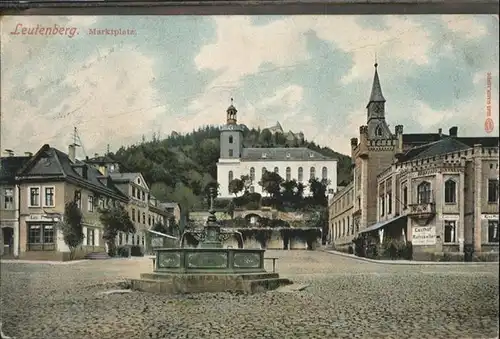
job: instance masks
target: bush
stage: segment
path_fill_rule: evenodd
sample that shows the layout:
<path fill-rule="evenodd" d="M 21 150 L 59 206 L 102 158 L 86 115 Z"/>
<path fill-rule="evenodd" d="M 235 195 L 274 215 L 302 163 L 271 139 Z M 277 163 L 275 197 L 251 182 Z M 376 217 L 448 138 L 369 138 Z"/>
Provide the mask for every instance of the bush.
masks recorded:
<path fill-rule="evenodd" d="M 251 201 L 245 204 L 247 205 L 243 206 L 248 210 L 257 210 L 261 207 L 260 206 L 259 202 Z"/>
<path fill-rule="evenodd" d="M 116 248 L 116 256 L 121 257 L 129 257 L 129 253 L 130 245 L 123 245 L 125 246 L 120 246 Z"/>

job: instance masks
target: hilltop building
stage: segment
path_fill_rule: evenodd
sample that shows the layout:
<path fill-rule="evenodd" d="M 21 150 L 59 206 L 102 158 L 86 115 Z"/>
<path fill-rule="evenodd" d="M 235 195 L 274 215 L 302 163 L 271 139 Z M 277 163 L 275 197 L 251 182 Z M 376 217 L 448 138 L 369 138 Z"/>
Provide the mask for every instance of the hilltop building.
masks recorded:
<path fill-rule="evenodd" d="M 448 134 L 443 134 L 441 128 L 437 133 L 417 134 L 404 134 L 402 125 L 395 126 L 394 134 L 388 127 L 385 114 L 385 99 L 382 92 L 376 63 L 375 72 L 370 98 L 367 107 L 367 124 L 359 128 L 359 138 L 351 138 L 351 154 L 354 167 L 354 180 L 330 200 L 330 233 L 332 243 L 338 248 L 352 247 L 352 240 L 360 234 L 369 234 L 381 241 L 388 237 L 406 242 L 412 242 L 414 259 L 426 259 L 445 253 L 463 254 L 467 246 L 477 252 L 498 252 L 498 199 L 499 195 L 498 180 L 498 137 L 480 137 L 474 138 L 458 137 L 458 127 L 451 127 Z"/>
<path fill-rule="evenodd" d="M 242 175 L 249 175 L 252 183 L 249 191 L 266 195 L 258 183 L 262 175 L 266 170 L 278 173 L 286 180 L 295 180 L 306 184 L 310 178 L 329 179 L 328 193 L 336 192 L 337 182 L 337 159 L 327 157 L 315 151 L 305 148 L 248 148 L 243 146 L 243 126 L 237 123 L 237 109 L 231 104 L 227 110 L 227 117 L 226 124 L 221 127 L 220 142 L 220 156 L 217 166 L 217 180 L 220 185 L 220 198 L 228 198 L 232 196 L 229 190 L 229 183 Z M 303 194 L 310 195 L 310 191 L 306 188 Z"/>

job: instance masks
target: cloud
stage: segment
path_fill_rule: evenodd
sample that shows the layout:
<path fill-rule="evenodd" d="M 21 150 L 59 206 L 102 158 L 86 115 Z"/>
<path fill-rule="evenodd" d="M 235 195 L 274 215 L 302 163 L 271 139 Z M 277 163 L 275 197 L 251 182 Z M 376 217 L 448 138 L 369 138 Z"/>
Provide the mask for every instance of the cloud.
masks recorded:
<path fill-rule="evenodd" d="M 463 37 L 467 39 L 473 39 L 482 37 L 488 33 L 487 27 L 482 23 L 477 20 L 477 16 L 463 15 L 455 15 L 453 16 L 443 16 L 442 20 L 446 23 L 447 28 L 451 31 L 459 34 Z"/>

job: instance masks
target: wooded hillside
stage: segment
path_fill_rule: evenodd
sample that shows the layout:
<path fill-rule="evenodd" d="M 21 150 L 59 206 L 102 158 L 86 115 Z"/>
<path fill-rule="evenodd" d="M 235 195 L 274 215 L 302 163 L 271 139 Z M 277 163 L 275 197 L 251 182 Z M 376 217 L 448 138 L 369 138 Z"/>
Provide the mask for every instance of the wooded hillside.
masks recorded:
<path fill-rule="evenodd" d="M 205 194 L 205 188 L 216 181 L 217 168 L 216 164 L 218 160 L 220 151 L 219 142 L 220 133 L 218 127 L 206 126 L 187 134 L 181 135 L 174 133 L 166 139 L 160 140 L 156 135 L 149 140 L 144 139 L 140 143 L 127 147 L 122 147 L 114 154 L 109 154 L 120 162 L 127 171 L 142 173 L 151 188 L 152 194 L 162 201 L 175 201 L 180 203 L 184 210 L 201 209 L 206 209 Z M 318 146 L 313 142 L 288 140 L 281 134 L 272 135 L 269 130 L 251 129 L 245 128 L 244 135 L 244 144 L 248 147 L 307 147 L 324 155 L 338 158 L 338 185 L 351 180 L 351 162 L 350 157 L 336 152 L 330 148 Z"/>

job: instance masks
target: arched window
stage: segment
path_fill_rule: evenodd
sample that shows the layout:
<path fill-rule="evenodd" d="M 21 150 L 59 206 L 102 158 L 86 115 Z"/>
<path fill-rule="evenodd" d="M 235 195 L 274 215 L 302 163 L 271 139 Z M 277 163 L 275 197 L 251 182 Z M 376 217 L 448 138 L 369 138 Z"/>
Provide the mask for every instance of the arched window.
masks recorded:
<path fill-rule="evenodd" d="M 346 226 L 345 228 L 346 224 L 345 219 L 343 219 L 342 222 L 342 235 L 345 236 L 346 232 Z"/>
<path fill-rule="evenodd" d="M 377 126 L 375 130 L 375 135 L 378 136 L 382 136 L 382 128 L 379 126 Z"/>
<path fill-rule="evenodd" d="M 300 167 L 298 169 L 298 182 L 302 182 L 303 180 L 303 169 L 304 168 Z"/>
<path fill-rule="evenodd" d="M 275 167 L 274 170 L 275 173 L 279 173 L 279 168 L 277 167 Z"/>
<path fill-rule="evenodd" d="M 267 171 L 266 167 L 262 167 L 261 177 L 262 176 L 267 172 Z"/>
<path fill-rule="evenodd" d="M 310 170 L 310 179 L 314 179 L 316 175 L 315 174 L 315 167 L 311 167 Z"/>
<path fill-rule="evenodd" d="M 233 142 L 233 136 L 229 136 L 228 139 L 229 143 L 232 144 Z"/>
<path fill-rule="evenodd" d="M 228 176 L 228 182 L 231 183 L 229 182 L 233 181 L 234 177 L 233 171 L 229 171 Z"/>
<path fill-rule="evenodd" d="M 250 180 L 253 182 L 255 179 L 255 169 L 256 168 L 252 167 L 250 169 Z"/>
<path fill-rule="evenodd" d="M 145 224 L 146 224 L 146 215 L 143 211 L 142 216 L 142 223 Z"/>
<path fill-rule="evenodd" d="M 448 179 L 445 183 L 445 203 L 456 203 L 456 183 L 454 180 L 450 179 Z"/>
<path fill-rule="evenodd" d="M 427 204 L 431 202 L 431 185 L 428 181 L 424 181 L 417 186 L 417 200 L 419 204 Z"/>
<path fill-rule="evenodd" d="M 292 168 L 288 167 L 286 169 L 286 181 L 290 181 L 291 179 L 291 169 Z"/>
<path fill-rule="evenodd" d="M 327 167 L 323 167 L 322 170 L 322 179 L 326 180 L 328 176 L 328 172 Z"/>

